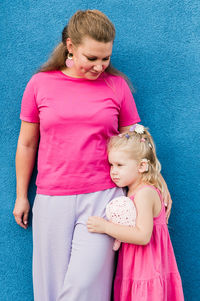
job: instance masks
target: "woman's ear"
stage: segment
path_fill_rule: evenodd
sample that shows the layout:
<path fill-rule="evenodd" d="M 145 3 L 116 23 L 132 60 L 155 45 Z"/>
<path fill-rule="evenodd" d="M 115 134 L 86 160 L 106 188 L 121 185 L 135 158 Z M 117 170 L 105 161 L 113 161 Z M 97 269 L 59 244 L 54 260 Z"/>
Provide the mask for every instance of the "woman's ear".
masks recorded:
<path fill-rule="evenodd" d="M 147 172 L 149 168 L 149 164 L 147 159 L 142 159 L 140 163 L 139 162 L 138 171 L 141 173 Z"/>
<path fill-rule="evenodd" d="M 66 43 L 67 49 L 69 53 L 73 53 L 73 45 L 71 39 L 72 38 L 67 38 Z"/>

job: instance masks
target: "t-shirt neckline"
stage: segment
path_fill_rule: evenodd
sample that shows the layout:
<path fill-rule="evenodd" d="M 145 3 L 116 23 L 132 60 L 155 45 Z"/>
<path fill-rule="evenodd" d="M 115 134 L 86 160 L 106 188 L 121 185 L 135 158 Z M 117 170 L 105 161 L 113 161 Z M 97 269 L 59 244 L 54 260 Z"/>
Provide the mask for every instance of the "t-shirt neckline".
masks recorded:
<path fill-rule="evenodd" d="M 84 81 L 89 82 L 94 82 L 92 81 L 97 82 L 95 81 L 99 79 L 103 76 L 103 72 L 96 80 L 91 80 L 84 78 L 73 77 L 66 74 L 60 70 L 56 70 L 57 72 L 65 78 L 73 81 L 82 81 L 80 82 Z"/>

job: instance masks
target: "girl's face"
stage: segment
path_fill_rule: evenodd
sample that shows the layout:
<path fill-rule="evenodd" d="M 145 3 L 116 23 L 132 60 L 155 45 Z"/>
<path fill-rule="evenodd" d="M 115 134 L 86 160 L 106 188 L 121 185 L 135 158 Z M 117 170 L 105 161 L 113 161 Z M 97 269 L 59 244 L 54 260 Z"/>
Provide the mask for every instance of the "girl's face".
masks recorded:
<path fill-rule="evenodd" d="M 72 77 L 85 78 L 90 80 L 94 80 L 98 78 L 103 71 L 107 68 L 110 62 L 110 58 L 112 53 L 112 48 L 113 42 L 109 42 L 105 43 L 103 42 L 99 42 L 89 37 L 84 37 L 82 42 L 80 46 L 75 47 L 72 43 L 70 38 L 67 39 L 67 47 L 69 52 L 73 54 L 73 60 L 74 64 L 72 68 L 67 68 L 66 73 Z"/>
<path fill-rule="evenodd" d="M 110 175 L 113 182 L 119 187 L 123 187 L 128 186 L 129 190 L 132 188 L 139 182 L 140 178 L 140 174 L 138 169 L 139 167 L 137 161 L 131 158 L 128 152 L 114 149 L 114 150 L 111 149 L 108 155 L 108 159 L 111 167 L 110 170 Z"/>

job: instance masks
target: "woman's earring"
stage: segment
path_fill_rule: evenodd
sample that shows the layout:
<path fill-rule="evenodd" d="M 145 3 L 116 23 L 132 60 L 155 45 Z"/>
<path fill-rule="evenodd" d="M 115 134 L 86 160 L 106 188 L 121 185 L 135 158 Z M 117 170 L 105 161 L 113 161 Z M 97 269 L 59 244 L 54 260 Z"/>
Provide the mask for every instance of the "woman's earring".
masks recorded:
<path fill-rule="evenodd" d="M 67 58 L 65 62 L 66 66 L 69 68 L 73 67 L 74 63 L 73 58 L 73 54 L 72 53 L 68 53 Z"/>

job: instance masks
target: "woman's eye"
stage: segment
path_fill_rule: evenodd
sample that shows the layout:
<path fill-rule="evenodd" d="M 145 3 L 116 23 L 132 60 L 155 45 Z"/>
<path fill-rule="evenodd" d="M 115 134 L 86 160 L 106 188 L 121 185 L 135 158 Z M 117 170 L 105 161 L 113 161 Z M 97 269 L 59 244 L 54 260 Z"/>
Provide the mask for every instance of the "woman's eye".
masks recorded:
<path fill-rule="evenodd" d="M 92 58 L 88 57 L 86 58 L 90 61 L 95 61 L 96 59 L 97 58 Z"/>
<path fill-rule="evenodd" d="M 98 59 L 95 57 L 88 57 L 86 58 L 90 61 L 94 61 Z M 104 58 L 101 60 L 105 61 L 108 61 L 109 59 L 109 57 Z"/>

